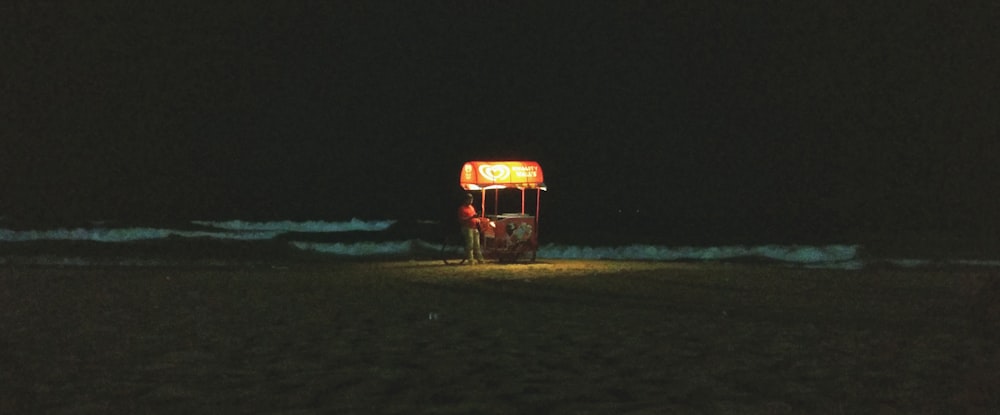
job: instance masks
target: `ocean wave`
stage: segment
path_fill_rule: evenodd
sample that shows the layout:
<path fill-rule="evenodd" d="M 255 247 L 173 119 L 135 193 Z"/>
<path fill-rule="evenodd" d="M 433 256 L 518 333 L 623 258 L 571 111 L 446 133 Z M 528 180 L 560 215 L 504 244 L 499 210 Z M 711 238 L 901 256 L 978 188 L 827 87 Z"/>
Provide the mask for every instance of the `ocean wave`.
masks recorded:
<path fill-rule="evenodd" d="M 8 243 L 9 251 L 0 258 L 38 253 L 52 256 L 46 262 L 58 261 L 51 258 L 70 258 L 76 250 L 104 249 L 117 255 L 119 247 L 109 243 L 129 243 L 143 241 L 145 246 L 168 263 L 174 252 L 185 252 L 177 247 L 178 238 L 218 240 L 223 244 L 231 240 L 249 242 L 239 249 L 254 248 L 265 254 L 274 251 L 277 256 L 285 246 L 295 250 L 353 258 L 413 258 L 436 259 L 441 256 L 442 246 L 427 240 L 438 241 L 439 223 L 432 221 L 399 224 L 394 220 L 363 221 L 355 218 L 348 221 L 304 221 L 245 222 L 240 220 L 218 221 L 194 221 L 177 229 L 160 228 L 148 226 L 115 228 L 106 223 L 97 224 L 92 228 L 70 228 L 23 230 L 0 229 L 0 242 Z M 806 268 L 855 269 L 886 266 L 905 269 L 936 267 L 1000 267 L 1000 261 L 993 258 L 881 258 L 861 254 L 862 246 L 847 244 L 823 245 L 773 245 L 673 246 L 639 243 L 621 246 L 586 246 L 556 243 L 540 245 L 535 257 L 539 259 L 588 259 L 611 260 L 768 262 Z M 48 244 L 18 244 L 36 241 L 74 241 L 97 242 L 104 247 L 99 249 L 87 244 Z M 208 241 L 208 256 L 225 256 L 228 248 L 220 245 L 218 252 L 213 252 L 214 242 Z M 460 253 L 461 247 L 448 246 L 451 256 Z M 70 265 L 83 261 L 74 258 L 65 260 Z M 156 241 L 163 241 L 164 250 L 159 249 Z M 187 244 L 182 240 L 180 246 Z"/>
<path fill-rule="evenodd" d="M 102 228 L 86 229 L 82 228 L 68 229 L 63 228 L 51 230 L 35 230 L 19 231 L 0 229 L 0 241 L 11 242 L 50 241 L 83 241 L 106 242 L 126 242 L 165 239 L 174 236 L 190 238 L 205 238 L 243 240 L 263 240 L 272 239 L 281 233 L 264 231 L 250 232 L 225 232 L 191 231 L 151 228 Z"/>
<path fill-rule="evenodd" d="M 938 259 L 933 260 L 929 259 L 901 258 L 890 258 L 872 261 L 878 263 L 903 268 L 917 268 L 961 266 L 966 267 L 1000 267 L 1000 260 L 983 260 L 961 259 L 944 260 Z"/>
<path fill-rule="evenodd" d="M 355 231 L 363 231 L 374 232 L 386 230 L 396 222 L 395 220 L 365 221 L 356 218 L 349 221 L 334 222 L 322 221 L 310 221 L 300 222 L 286 221 L 264 222 L 247 222 L 239 220 L 223 221 L 191 221 L 196 225 L 218 229 L 214 231 L 210 230 L 188 230 L 145 227 L 115 228 L 102 226 L 93 228 L 65 228 L 38 230 L 20 230 L 0 229 L 0 241 L 11 242 L 44 241 L 84 241 L 107 242 L 125 242 L 162 239 L 172 237 L 244 240 L 267 240 L 289 232 L 314 233 L 335 233 Z"/>
<path fill-rule="evenodd" d="M 413 253 L 415 244 L 420 243 L 412 241 L 365 242 L 343 243 L 324 243 L 302 242 L 294 241 L 289 243 L 300 250 L 354 257 L 375 256 L 398 256 Z"/>
<path fill-rule="evenodd" d="M 861 245 L 829 245 L 821 246 L 799 245 L 717 246 L 684 246 L 676 247 L 636 244 L 618 247 L 547 244 L 539 247 L 536 258 L 540 260 L 551 259 L 632 260 L 657 261 L 734 262 L 762 262 L 814 269 L 860 270 L 870 265 L 885 265 L 901 268 L 919 268 L 937 266 L 1000 267 L 1000 260 L 961 260 L 936 261 L 913 259 L 894 259 L 864 258 L 860 255 Z M 442 250 L 442 245 L 417 239 L 377 242 L 349 242 L 326 243 L 294 241 L 289 244 L 300 250 L 346 257 L 437 258 Z M 462 249 L 456 246 L 447 246 L 450 255 L 458 255 Z"/>
<path fill-rule="evenodd" d="M 631 245 L 620 247 L 584 247 L 549 244 L 540 247 L 537 255 L 541 257 L 567 259 L 577 258 L 627 260 L 664 260 L 668 261 L 687 260 L 707 261 L 752 258 L 766 259 L 797 264 L 832 264 L 845 263 L 857 259 L 859 246 L 853 245 L 808 246 L 782 246 L 778 245 L 699 247 L 673 247 L 650 245 Z"/>
<path fill-rule="evenodd" d="M 397 222 L 393 220 L 382 220 L 366 221 L 353 218 L 349 221 L 304 221 L 300 222 L 288 221 L 256 222 L 251 222 L 239 220 L 221 221 L 192 221 L 193 224 L 221 229 L 244 232 L 249 231 L 301 232 L 306 233 L 318 233 L 359 231 L 374 232 L 385 230 Z"/>
<path fill-rule="evenodd" d="M 538 259 L 588 259 L 611 260 L 692 261 L 717 261 L 747 259 L 762 259 L 770 261 L 814 267 L 856 269 L 862 267 L 863 263 L 858 257 L 858 245 L 804 246 L 785 246 L 773 245 L 751 246 L 691 247 L 670 247 L 650 245 L 632 245 L 621 247 L 597 247 L 548 244 L 540 247 L 536 254 Z M 289 244 L 300 250 L 354 257 L 375 256 L 407 256 L 432 254 L 441 251 L 441 245 L 418 240 L 400 241 L 339 243 L 321 243 L 294 241 Z"/>

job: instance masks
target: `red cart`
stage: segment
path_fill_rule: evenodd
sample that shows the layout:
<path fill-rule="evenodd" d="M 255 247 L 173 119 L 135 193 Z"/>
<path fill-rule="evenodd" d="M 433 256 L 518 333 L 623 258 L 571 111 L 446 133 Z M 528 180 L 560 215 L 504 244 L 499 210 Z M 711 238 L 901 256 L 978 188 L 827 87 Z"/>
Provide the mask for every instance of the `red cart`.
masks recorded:
<path fill-rule="evenodd" d="M 547 190 L 541 166 L 536 161 L 468 161 L 462 168 L 460 179 L 460 186 L 471 193 L 477 191 L 480 195 L 477 210 L 481 215 L 480 228 L 481 245 L 485 258 L 506 262 L 512 262 L 521 259 L 535 260 L 538 247 L 540 196 L 542 190 Z M 515 210 L 516 206 L 510 195 L 520 190 L 520 211 L 501 213 L 501 205 L 504 209 Z M 530 206 L 531 198 L 535 204 L 533 212 L 526 211 L 526 204 Z"/>

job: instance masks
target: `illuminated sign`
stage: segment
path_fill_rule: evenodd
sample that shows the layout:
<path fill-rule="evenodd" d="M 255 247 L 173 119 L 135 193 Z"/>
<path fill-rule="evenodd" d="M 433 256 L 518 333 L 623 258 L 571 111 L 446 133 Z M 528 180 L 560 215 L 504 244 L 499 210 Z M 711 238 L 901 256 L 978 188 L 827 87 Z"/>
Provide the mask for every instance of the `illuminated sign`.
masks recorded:
<path fill-rule="evenodd" d="M 460 183 L 465 188 L 471 190 L 486 188 L 501 188 L 508 187 L 545 189 L 541 167 L 537 162 L 529 161 L 470 161 L 463 166 Z"/>
<path fill-rule="evenodd" d="M 520 178 L 534 178 L 539 176 L 540 170 L 539 166 L 535 165 L 522 165 L 520 166 L 513 166 L 512 169 L 514 171 L 515 177 Z"/>
<path fill-rule="evenodd" d="M 497 182 L 501 182 L 509 179 L 511 172 L 511 168 L 508 166 L 500 164 L 490 165 L 492 164 L 482 164 L 478 167 L 479 175 L 489 181 Z"/>

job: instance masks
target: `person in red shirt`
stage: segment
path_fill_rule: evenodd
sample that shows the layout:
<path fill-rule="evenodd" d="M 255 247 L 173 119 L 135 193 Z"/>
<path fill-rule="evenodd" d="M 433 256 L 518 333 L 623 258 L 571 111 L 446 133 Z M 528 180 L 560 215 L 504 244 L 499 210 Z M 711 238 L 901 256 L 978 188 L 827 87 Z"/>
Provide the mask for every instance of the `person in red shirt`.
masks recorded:
<path fill-rule="evenodd" d="M 474 260 L 480 263 L 484 262 L 480 244 L 479 226 L 480 220 L 477 216 L 473 203 L 473 194 L 466 194 L 464 202 L 458 209 L 458 219 L 460 223 L 465 246 L 467 263 L 472 265 Z"/>

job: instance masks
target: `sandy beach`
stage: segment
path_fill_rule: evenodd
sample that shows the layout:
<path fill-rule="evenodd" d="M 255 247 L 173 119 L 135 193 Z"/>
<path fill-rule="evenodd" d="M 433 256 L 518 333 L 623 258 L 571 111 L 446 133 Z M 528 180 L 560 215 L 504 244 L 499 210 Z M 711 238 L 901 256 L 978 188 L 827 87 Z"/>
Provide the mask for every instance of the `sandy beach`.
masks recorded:
<path fill-rule="evenodd" d="M 122 413 L 441 414 L 880 413 L 981 413 L 1000 406 L 997 277 L 987 269 L 922 269 L 815 270 L 758 264 L 690 263 L 625 261 L 543 260 L 536 263 L 447 266 L 438 261 L 319 262 L 273 266 L 77 267 L 5 266 L 0 275 L 0 413 Z"/>

